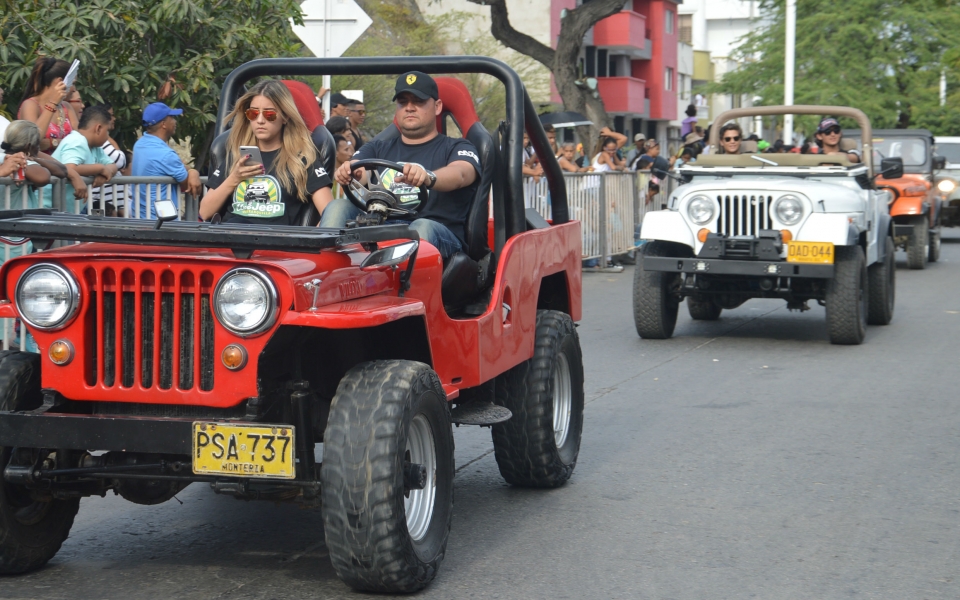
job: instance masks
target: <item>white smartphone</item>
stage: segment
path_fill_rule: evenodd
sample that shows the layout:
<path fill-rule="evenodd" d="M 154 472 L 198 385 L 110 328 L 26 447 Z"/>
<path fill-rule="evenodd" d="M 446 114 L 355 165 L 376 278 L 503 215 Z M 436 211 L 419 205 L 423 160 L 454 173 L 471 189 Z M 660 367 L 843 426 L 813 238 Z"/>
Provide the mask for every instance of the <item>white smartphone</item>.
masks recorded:
<path fill-rule="evenodd" d="M 260 150 L 257 146 L 240 146 L 240 152 L 241 156 L 251 155 L 245 164 L 250 165 L 258 164 L 265 167 Z"/>

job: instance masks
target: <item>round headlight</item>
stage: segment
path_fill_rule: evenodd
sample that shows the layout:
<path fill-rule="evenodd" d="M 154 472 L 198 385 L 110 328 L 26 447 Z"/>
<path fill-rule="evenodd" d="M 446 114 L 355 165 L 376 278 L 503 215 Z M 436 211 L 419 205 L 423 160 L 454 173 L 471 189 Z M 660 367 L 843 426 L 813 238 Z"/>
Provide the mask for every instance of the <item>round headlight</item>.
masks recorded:
<path fill-rule="evenodd" d="M 688 204 L 687 212 L 690 219 L 697 225 L 702 225 L 713 219 L 715 212 L 715 206 L 713 201 L 709 198 L 705 196 L 695 196 Z"/>
<path fill-rule="evenodd" d="M 216 286 L 214 307 L 219 322 L 229 331 L 244 337 L 260 333 L 271 327 L 276 320 L 278 309 L 278 295 L 275 287 L 269 277 L 260 270 L 244 267 L 232 270 L 223 276 Z"/>
<path fill-rule="evenodd" d="M 780 198 L 775 205 L 775 210 L 778 220 L 785 225 L 795 225 L 800 221 L 803 215 L 803 203 L 797 196 L 787 195 Z"/>
<path fill-rule="evenodd" d="M 76 313 L 79 302 L 79 288 L 73 276 L 66 270 L 58 265 L 43 263 L 29 267 L 18 282 L 15 294 L 18 312 L 27 324 L 41 330 L 52 330 L 60 328 L 67 324 Z"/>
<path fill-rule="evenodd" d="M 948 179 L 944 179 L 938 182 L 937 186 L 940 192 L 947 194 L 951 193 L 957 186 L 956 182 L 952 180 Z"/>

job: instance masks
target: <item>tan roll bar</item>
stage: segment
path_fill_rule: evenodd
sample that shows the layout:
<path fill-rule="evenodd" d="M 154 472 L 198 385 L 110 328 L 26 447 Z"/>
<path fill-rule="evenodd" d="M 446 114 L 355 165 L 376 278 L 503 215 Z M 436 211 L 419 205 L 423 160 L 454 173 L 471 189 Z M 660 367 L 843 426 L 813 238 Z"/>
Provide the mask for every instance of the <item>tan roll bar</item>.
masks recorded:
<path fill-rule="evenodd" d="M 718 152 L 719 144 L 719 132 L 723 125 L 730 121 L 745 117 L 767 116 L 792 114 L 797 115 L 815 115 L 845 117 L 853 118 L 862 130 L 863 152 L 862 158 L 863 162 L 868 168 L 871 178 L 874 174 L 872 147 L 872 128 L 868 117 L 861 110 L 849 107 L 816 105 L 802 105 L 784 106 L 764 106 L 734 109 L 723 112 L 718 118 L 713 121 L 709 138 L 710 154 Z"/>

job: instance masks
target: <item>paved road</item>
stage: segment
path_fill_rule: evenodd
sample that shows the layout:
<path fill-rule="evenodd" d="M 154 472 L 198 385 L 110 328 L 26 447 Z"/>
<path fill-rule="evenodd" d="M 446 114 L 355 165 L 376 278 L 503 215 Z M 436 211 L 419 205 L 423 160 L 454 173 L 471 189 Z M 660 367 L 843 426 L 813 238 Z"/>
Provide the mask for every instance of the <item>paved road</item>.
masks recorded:
<path fill-rule="evenodd" d="M 631 273 L 585 275 L 584 319 L 579 330 L 584 351 L 588 405 L 579 465 L 569 485 L 554 491 L 519 490 L 505 486 L 498 474 L 487 429 L 458 429 L 455 517 L 446 561 L 424 598 L 960 598 L 960 405 L 956 391 L 960 321 L 960 235 L 949 231 L 941 262 L 921 272 L 898 269 L 897 306 L 892 325 L 870 328 L 863 347 L 838 347 L 827 344 L 823 308 L 792 314 L 779 301 L 753 301 L 711 323 L 694 323 L 683 313 L 673 340 L 641 341 L 633 330 L 630 300 Z M 0 580 L 0 598 L 359 598 L 338 581 L 327 559 L 318 511 L 217 497 L 196 484 L 165 505 L 141 508 L 115 498 L 85 500 L 71 537 L 48 567 L 31 575 Z"/>

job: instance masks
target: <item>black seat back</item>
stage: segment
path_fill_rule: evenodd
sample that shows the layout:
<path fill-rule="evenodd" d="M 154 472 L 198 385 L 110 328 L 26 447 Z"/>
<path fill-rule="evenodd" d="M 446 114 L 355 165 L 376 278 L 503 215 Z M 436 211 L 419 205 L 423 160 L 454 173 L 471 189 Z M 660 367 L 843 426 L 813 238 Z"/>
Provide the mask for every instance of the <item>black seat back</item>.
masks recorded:
<path fill-rule="evenodd" d="M 468 213 L 464 229 L 466 246 L 465 251 L 473 260 L 479 261 L 490 252 L 488 237 L 489 207 L 489 199 L 494 173 L 494 144 L 492 136 L 479 121 L 472 125 L 465 136 L 477 149 L 480 161 L 481 171 L 480 182 Z"/>

